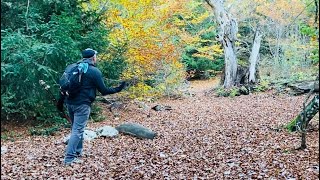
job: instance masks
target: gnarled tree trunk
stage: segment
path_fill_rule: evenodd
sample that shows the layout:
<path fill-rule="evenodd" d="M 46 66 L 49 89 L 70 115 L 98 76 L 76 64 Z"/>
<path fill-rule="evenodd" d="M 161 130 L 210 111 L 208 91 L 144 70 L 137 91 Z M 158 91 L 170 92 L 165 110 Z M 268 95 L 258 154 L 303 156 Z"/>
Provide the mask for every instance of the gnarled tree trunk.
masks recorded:
<path fill-rule="evenodd" d="M 216 21 L 219 26 L 219 32 L 217 36 L 217 40 L 220 41 L 223 46 L 224 49 L 225 65 L 224 83 L 223 84 L 225 88 L 229 88 L 233 86 L 234 86 L 236 78 L 237 70 L 237 60 L 235 51 L 235 47 L 236 35 L 238 31 L 238 25 L 235 19 L 232 19 L 229 14 L 225 11 L 223 4 L 223 1 L 219 0 L 206 0 L 206 1 L 212 8 L 215 14 Z"/>

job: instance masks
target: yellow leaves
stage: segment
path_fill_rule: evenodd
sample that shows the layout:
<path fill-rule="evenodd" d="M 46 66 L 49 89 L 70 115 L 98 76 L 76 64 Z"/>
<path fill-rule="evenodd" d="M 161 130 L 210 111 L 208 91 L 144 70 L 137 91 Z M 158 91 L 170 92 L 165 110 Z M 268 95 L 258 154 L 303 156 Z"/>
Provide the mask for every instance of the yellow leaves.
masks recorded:
<path fill-rule="evenodd" d="M 202 14 L 198 17 L 193 18 L 191 21 L 191 23 L 196 24 L 203 22 L 205 19 L 209 17 L 209 12 L 206 12 Z"/>
<path fill-rule="evenodd" d="M 223 54 L 223 47 L 222 49 L 221 45 L 216 45 L 216 44 L 212 46 L 213 51 L 217 54 L 219 55 Z"/>
<path fill-rule="evenodd" d="M 81 6 L 84 11 L 99 11 L 104 8 L 105 8 L 106 4 L 107 6 L 108 0 L 89 0 L 85 2 L 83 2 L 82 1 Z"/>
<path fill-rule="evenodd" d="M 287 0 L 267 1 L 262 1 L 260 0 L 260 5 L 258 5 L 257 9 L 256 9 L 258 13 L 262 14 L 284 25 L 287 25 L 295 19 L 293 18 L 298 17 L 299 13 L 303 12 L 304 6 L 303 2 L 299 0 Z"/>
<path fill-rule="evenodd" d="M 110 31 L 108 38 L 110 45 L 107 50 L 108 54 L 103 56 L 109 59 L 113 59 L 119 49 L 123 49 L 121 56 L 125 59 L 127 66 L 121 77 L 125 79 L 138 78 L 142 82 L 131 89 L 132 95 L 138 97 L 143 95 L 162 94 L 161 90 L 175 89 L 168 86 L 174 87 L 174 83 L 177 85 L 184 77 L 184 65 L 180 62 L 182 43 L 199 43 L 200 37 L 192 37 L 185 34 L 178 38 L 178 33 L 182 32 L 177 28 L 186 25 L 186 21 L 176 18 L 177 12 L 185 17 L 189 23 L 196 24 L 201 23 L 210 13 L 194 14 L 192 10 L 199 5 L 200 2 L 184 0 L 175 1 L 167 0 L 137 0 L 133 1 L 129 0 L 89 0 L 81 5 L 84 10 L 94 10 L 99 11 L 104 3 L 108 3 L 108 10 L 104 16 L 107 18 L 103 21 Z M 143 80 L 151 79 L 163 75 L 163 72 L 169 69 L 175 73 L 166 72 L 165 74 L 171 74 L 167 78 L 161 77 L 162 82 L 157 83 L 158 87 L 151 87 L 144 84 Z M 161 87 L 163 85 L 167 86 L 165 88 Z"/>
<path fill-rule="evenodd" d="M 315 43 L 319 43 L 317 41 L 318 37 L 315 35 L 313 36 L 312 36 L 310 40 L 311 40 L 312 44 Z"/>
<path fill-rule="evenodd" d="M 201 48 L 197 48 L 198 53 L 193 54 L 192 56 L 195 57 L 200 57 L 208 59 L 212 59 L 213 61 L 214 57 L 215 56 L 219 56 L 223 54 L 223 50 L 221 46 L 222 45 L 213 44 L 215 45 L 200 47 Z"/>
<path fill-rule="evenodd" d="M 186 33 L 182 33 L 181 35 L 180 33 L 180 36 L 182 40 L 185 44 L 195 44 L 201 40 L 202 39 L 198 36 L 190 36 L 190 35 Z"/>
<path fill-rule="evenodd" d="M 121 0 L 119 1 L 112 1 L 115 5 L 113 9 L 110 9 L 107 21 L 111 27 L 116 26 L 111 32 L 109 38 L 110 42 L 115 45 L 126 44 L 128 49 L 125 55 L 129 64 L 134 65 L 138 65 L 124 73 L 128 76 L 137 75 L 143 77 L 143 73 L 149 73 L 154 71 L 158 68 L 156 61 L 163 60 L 169 62 L 176 58 L 177 50 L 178 45 L 174 47 L 170 39 L 175 33 L 175 29 L 170 26 L 166 21 L 167 15 L 159 13 L 164 11 L 168 6 L 163 5 L 164 1 L 159 0 L 155 1 L 148 0 L 132 1 L 127 1 Z M 126 16 L 118 16 L 122 14 L 126 12 Z"/>
<path fill-rule="evenodd" d="M 149 86 L 141 82 L 140 82 L 135 85 L 136 86 L 131 86 L 127 91 L 127 96 L 132 99 L 139 99 L 141 100 L 143 98 L 150 97 L 154 97 L 154 93 L 152 93 L 152 87 Z"/>
<path fill-rule="evenodd" d="M 204 54 L 196 53 L 191 56 L 196 57 L 210 59 L 214 59 L 212 58 L 214 57 L 209 54 Z"/>
<path fill-rule="evenodd" d="M 181 20 L 177 17 L 176 16 L 173 20 L 173 23 L 177 26 L 185 26 L 186 25 L 186 21 L 182 20 Z"/>

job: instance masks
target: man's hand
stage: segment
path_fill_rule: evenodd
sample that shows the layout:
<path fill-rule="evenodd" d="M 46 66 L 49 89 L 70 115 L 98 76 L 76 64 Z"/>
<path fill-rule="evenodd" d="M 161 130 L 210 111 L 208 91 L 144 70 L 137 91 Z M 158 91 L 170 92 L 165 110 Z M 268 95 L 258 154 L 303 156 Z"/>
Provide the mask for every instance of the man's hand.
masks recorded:
<path fill-rule="evenodd" d="M 122 81 L 119 87 L 121 90 L 127 87 L 128 85 L 129 84 L 125 81 Z"/>

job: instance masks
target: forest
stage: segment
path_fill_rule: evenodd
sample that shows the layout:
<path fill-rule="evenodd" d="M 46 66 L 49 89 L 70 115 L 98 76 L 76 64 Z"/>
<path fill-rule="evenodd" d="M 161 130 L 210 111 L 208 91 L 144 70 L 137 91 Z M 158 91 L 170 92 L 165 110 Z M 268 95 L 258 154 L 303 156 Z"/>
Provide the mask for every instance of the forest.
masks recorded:
<path fill-rule="evenodd" d="M 319 179 L 319 0 L 152 0 L 35 0 L 3 0 L 1 7 L 1 179 L 88 179 L 92 177 L 100 179 Z M 102 73 L 106 87 L 116 87 L 123 81 L 128 85 L 119 93 L 103 96 L 99 92 L 91 107 L 91 113 L 84 134 L 84 163 L 66 167 L 62 163 L 67 142 L 66 138 L 71 131 L 66 104 L 63 111 L 57 110 L 56 105 L 59 95 L 59 79 L 67 66 L 82 59 L 81 51 L 90 47 L 98 52 L 96 66 Z M 140 134 L 143 130 L 153 133 L 151 138 L 145 134 Z M 133 125 L 128 129 L 119 128 L 129 124 Z M 112 130 L 117 135 L 103 134 Z"/>

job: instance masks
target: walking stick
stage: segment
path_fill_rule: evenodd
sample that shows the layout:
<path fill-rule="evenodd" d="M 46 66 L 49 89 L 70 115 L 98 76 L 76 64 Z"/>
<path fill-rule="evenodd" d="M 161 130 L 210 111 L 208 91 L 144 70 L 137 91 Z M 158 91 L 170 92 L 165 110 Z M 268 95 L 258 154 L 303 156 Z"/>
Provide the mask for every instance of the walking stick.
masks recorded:
<path fill-rule="evenodd" d="M 58 102 L 57 100 L 51 91 L 49 90 L 50 86 L 46 84 L 43 80 L 39 80 L 40 85 L 44 88 L 49 95 L 51 97 L 54 104 L 55 106 Z M 61 112 L 60 110 L 58 111 L 60 116 L 63 118 L 64 118 L 71 124 L 72 122 L 70 117 L 65 113 L 63 109 L 62 110 Z"/>

